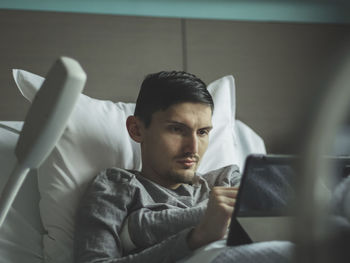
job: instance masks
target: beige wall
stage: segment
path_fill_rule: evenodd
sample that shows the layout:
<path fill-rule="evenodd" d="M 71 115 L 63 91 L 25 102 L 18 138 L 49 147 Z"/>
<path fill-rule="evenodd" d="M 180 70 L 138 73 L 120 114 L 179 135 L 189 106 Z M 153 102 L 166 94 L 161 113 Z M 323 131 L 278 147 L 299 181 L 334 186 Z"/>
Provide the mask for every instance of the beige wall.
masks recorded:
<path fill-rule="evenodd" d="M 237 108 L 237 117 L 252 127 L 263 136 L 270 150 L 278 152 L 284 151 L 293 145 L 303 118 L 310 110 L 310 105 L 331 76 L 333 70 L 339 62 L 338 56 L 343 50 L 350 27 L 337 25 L 320 25 L 273 23 L 259 23 L 220 21 L 208 21 L 193 20 L 187 21 L 188 59 L 188 70 L 202 75 L 206 81 L 210 81 L 226 74 L 233 74 L 236 80 Z"/>
<path fill-rule="evenodd" d="M 62 55 L 71 56 L 79 61 L 88 74 L 88 79 L 85 93 L 96 98 L 129 101 L 133 101 L 139 85 L 145 74 L 163 69 L 182 69 L 182 45 L 180 21 L 172 19 L 160 19 L 113 16 L 75 14 L 67 13 L 29 12 L 23 11 L 0 11 L 0 31 L 2 35 L 0 45 L 1 60 L 0 65 L 0 78 L 1 94 L 0 119 L 22 119 L 28 107 L 23 107 L 23 101 L 15 90 L 11 75 L 10 68 L 21 68 L 39 74 L 44 75 L 57 57 Z"/>
<path fill-rule="evenodd" d="M 53 61 L 60 55 L 70 56 L 79 60 L 88 75 L 88 81 L 84 93 L 96 98 L 118 101 L 135 101 L 139 85 L 145 74 L 162 70 L 183 69 L 196 74 L 207 82 L 228 74 L 235 75 L 237 91 L 237 117 L 249 125 L 263 137 L 270 152 L 289 152 L 300 129 L 300 121 L 310 110 L 310 106 L 317 97 L 318 92 L 332 75 L 333 69 L 337 67 L 349 34 L 350 26 L 338 25 L 273 23 L 202 20 L 189 20 L 61 13 L 0 10 L 0 30 L 1 34 L 0 51 L 0 120 L 22 120 L 29 105 L 19 94 L 13 83 L 10 69 L 15 68 L 25 69 L 44 76 Z"/>

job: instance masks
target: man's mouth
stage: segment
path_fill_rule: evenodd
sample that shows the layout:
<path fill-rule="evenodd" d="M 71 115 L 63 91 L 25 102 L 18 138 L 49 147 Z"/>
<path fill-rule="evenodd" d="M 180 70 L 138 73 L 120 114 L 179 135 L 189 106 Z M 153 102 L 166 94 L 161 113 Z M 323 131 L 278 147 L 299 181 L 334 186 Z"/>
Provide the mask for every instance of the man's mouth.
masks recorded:
<path fill-rule="evenodd" d="M 177 160 L 177 162 L 186 168 L 190 168 L 194 166 L 197 162 L 197 160 L 188 158 L 184 158 L 186 159 L 181 159 Z"/>

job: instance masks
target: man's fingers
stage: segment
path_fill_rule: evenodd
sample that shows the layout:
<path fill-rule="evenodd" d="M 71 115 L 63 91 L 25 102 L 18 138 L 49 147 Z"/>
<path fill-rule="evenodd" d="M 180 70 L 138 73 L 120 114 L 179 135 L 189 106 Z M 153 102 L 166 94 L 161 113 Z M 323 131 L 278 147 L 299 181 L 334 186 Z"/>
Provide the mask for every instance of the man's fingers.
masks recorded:
<path fill-rule="evenodd" d="M 233 207 L 235 205 L 236 201 L 236 199 L 235 198 L 231 198 L 226 196 L 220 196 L 219 198 L 218 196 L 218 201 L 225 204 L 230 206 Z"/>
<path fill-rule="evenodd" d="M 225 192 L 224 196 L 232 198 L 236 198 L 238 193 L 238 191 L 236 190 L 232 190 L 234 191 L 226 192 Z"/>
<path fill-rule="evenodd" d="M 229 191 L 236 190 L 236 191 L 240 188 L 236 187 L 233 187 L 219 186 L 215 186 L 217 187 L 213 187 L 213 191 L 215 189 L 221 191 Z"/>
<path fill-rule="evenodd" d="M 227 217 L 231 217 L 231 214 L 232 216 L 234 210 L 234 206 L 231 206 L 227 204 L 223 204 L 224 210 Z"/>
<path fill-rule="evenodd" d="M 212 191 L 212 194 L 218 196 L 226 196 L 231 198 L 235 198 L 237 197 L 238 189 L 237 187 L 214 187 Z"/>

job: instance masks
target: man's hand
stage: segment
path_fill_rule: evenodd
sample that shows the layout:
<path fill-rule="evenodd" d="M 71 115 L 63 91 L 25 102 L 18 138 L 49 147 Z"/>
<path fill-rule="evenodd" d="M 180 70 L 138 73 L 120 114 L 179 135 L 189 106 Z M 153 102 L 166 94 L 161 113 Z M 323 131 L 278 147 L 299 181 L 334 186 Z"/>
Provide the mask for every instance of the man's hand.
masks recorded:
<path fill-rule="evenodd" d="M 188 243 L 190 248 L 195 249 L 214 241 L 221 239 L 225 236 L 233 211 L 235 205 L 238 188 L 234 187 L 214 187 L 211 192 L 206 212 L 203 218 L 197 227 L 193 229 L 188 238 Z"/>

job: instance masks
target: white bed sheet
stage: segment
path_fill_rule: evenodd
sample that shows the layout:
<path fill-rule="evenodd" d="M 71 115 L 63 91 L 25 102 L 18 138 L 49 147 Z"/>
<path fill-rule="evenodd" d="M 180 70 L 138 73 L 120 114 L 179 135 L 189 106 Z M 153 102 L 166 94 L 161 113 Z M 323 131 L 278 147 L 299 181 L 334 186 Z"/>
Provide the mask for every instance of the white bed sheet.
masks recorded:
<path fill-rule="evenodd" d="M 13 263 L 21 262 L 34 263 L 43 262 L 43 257 L 42 234 L 44 231 L 41 223 L 39 211 L 39 193 L 37 187 L 37 181 L 35 170 L 29 174 L 14 203 L 3 225 L 0 229 L 0 262 Z M 1 192 L 16 162 L 14 151 L 18 136 L 23 124 L 22 122 L 0 122 L 0 165 L 1 169 L 0 174 L 0 190 Z"/>

